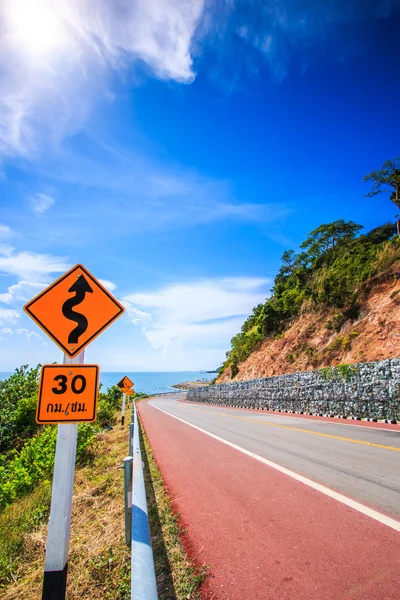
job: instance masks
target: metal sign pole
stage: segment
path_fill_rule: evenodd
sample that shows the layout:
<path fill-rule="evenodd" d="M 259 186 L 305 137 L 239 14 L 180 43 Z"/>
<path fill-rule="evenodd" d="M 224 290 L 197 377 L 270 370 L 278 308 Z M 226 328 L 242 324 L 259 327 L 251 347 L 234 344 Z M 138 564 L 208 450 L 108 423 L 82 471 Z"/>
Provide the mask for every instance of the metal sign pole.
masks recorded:
<path fill-rule="evenodd" d="M 127 393 L 123 393 L 122 408 L 122 414 L 121 421 L 121 425 L 124 426 L 125 414 L 126 395 L 126 394 Z"/>
<path fill-rule="evenodd" d="M 70 528 L 72 508 L 72 500 L 75 466 L 77 435 L 78 424 L 58 424 L 58 431 L 55 456 L 51 505 L 46 548 L 45 569 L 43 583 L 42 600 L 65 600 L 70 536 Z M 73 359 L 64 354 L 64 364 L 79 365 L 84 363 L 84 350 Z"/>

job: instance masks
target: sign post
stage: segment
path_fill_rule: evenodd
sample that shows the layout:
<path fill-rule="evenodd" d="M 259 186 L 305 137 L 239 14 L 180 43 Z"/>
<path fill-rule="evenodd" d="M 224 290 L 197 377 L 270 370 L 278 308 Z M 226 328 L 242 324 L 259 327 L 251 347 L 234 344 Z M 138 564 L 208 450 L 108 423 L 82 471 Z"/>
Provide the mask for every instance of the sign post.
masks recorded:
<path fill-rule="evenodd" d="M 42 600 L 65 600 L 68 564 L 71 516 L 78 427 L 78 422 L 88 422 L 96 420 L 99 370 L 98 365 L 84 365 L 84 348 L 125 311 L 124 307 L 79 263 L 58 279 L 41 293 L 25 305 L 24 310 L 64 352 L 64 365 L 43 365 L 41 374 L 36 419 L 37 423 L 58 423 L 50 515 L 47 538 Z"/>
<path fill-rule="evenodd" d="M 72 508 L 72 501 L 75 465 L 78 423 L 60 423 L 58 427 L 54 468 L 51 505 L 46 546 L 46 553 L 42 596 L 42 600 L 64 600 L 66 595 L 66 589 Z M 65 355 L 63 364 L 74 365 L 82 365 L 84 358 L 84 351 L 79 355 L 72 359 Z"/>
<path fill-rule="evenodd" d="M 123 392 L 122 405 L 121 421 L 121 425 L 124 426 L 125 414 L 126 395 L 126 394 L 127 393 Z"/>
<path fill-rule="evenodd" d="M 135 393 L 134 389 L 132 388 L 125 392 L 127 400 L 127 404 L 128 408 L 129 408 L 131 400 L 130 397 L 134 395 Z"/>

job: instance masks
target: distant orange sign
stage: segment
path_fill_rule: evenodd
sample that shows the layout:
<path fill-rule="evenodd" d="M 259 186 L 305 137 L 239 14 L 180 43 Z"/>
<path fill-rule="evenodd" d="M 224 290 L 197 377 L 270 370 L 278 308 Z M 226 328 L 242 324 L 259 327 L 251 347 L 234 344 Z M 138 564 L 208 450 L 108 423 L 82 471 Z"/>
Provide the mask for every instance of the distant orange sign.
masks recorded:
<path fill-rule="evenodd" d="M 125 392 L 127 396 L 135 395 L 133 394 L 135 393 L 133 389 L 130 389 Z"/>
<path fill-rule="evenodd" d="M 98 390 L 99 369 L 97 365 L 52 365 L 42 366 L 36 418 L 36 422 L 40 424 L 51 423 L 90 422 L 96 420 L 96 414 Z"/>
<path fill-rule="evenodd" d="M 78 264 L 66 273 L 24 306 L 24 310 L 53 340 L 68 356 L 73 357 L 78 354 L 116 319 L 126 310 L 82 265 Z"/>
<path fill-rule="evenodd" d="M 125 393 L 134 385 L 130 378 L 126 376 L 124 376 L 123 379 L 118 382 L 117 385 L 121 390 Z"/>

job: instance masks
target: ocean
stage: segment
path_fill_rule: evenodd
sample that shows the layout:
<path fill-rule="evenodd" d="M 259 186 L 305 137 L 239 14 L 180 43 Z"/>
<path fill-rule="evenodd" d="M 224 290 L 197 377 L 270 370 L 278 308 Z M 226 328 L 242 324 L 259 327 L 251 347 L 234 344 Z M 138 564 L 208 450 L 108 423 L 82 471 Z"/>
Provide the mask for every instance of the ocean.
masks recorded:
<path fill-rule="evenodd" d="M 107 389 L 119 381 L 126 375 L 134 382 L 134 389 L 138 392 L 143 392 L 150 395 L 151 394 L 174 392 L 179 391 L 175 388 L 170 387 L 175 384 L 190 381 L 204 380 L 209 381 L 215 378 L 218 374 L 214 373 L 205 373 L 200 371 L 188 372 L 123 372 L 119 373 L 113 372 L 105 372 L 100 374 L 100 379 L 103 386 Z"/>
<path fill-rule="evenodd" d="M 173 392 L 179 391 L 177 389 L 170 387 L 174 384 L 190 381 L 204 380 L 208 381 L 213 379 L 218 375 L 215 373 L 207 373 L 200 371 L 166 372 L 102 372 L 100 369 L 100 380 L 103 386 L 103 391 L 114 385 L 126 375 L 134 382 L 134 389 L 138 392 L 143 392 L 150 395 L 153 394 Z M 10 376 L 12 373 L 0 372 L 0 380 L 3 380 Z"/>

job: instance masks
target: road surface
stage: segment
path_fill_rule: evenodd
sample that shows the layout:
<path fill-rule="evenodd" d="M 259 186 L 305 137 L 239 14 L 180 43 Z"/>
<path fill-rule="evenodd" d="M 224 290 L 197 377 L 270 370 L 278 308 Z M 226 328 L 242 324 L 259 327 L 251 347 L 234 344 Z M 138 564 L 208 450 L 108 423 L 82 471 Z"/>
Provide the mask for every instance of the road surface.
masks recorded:
<path fill-rule="evenodd" d="M 211 564 L 211 576 L 202 589 L 202 598 L 221 600 L 340 599 L 400 600 L 400 588 L 397 582 L 400 564 L 400 429 L 370 427 L 181 402 L 178 395 L 155 398 L 138 406 L 158 463 L 187 532 L 184 542 L 189 553 L 197 562 Z"/>

